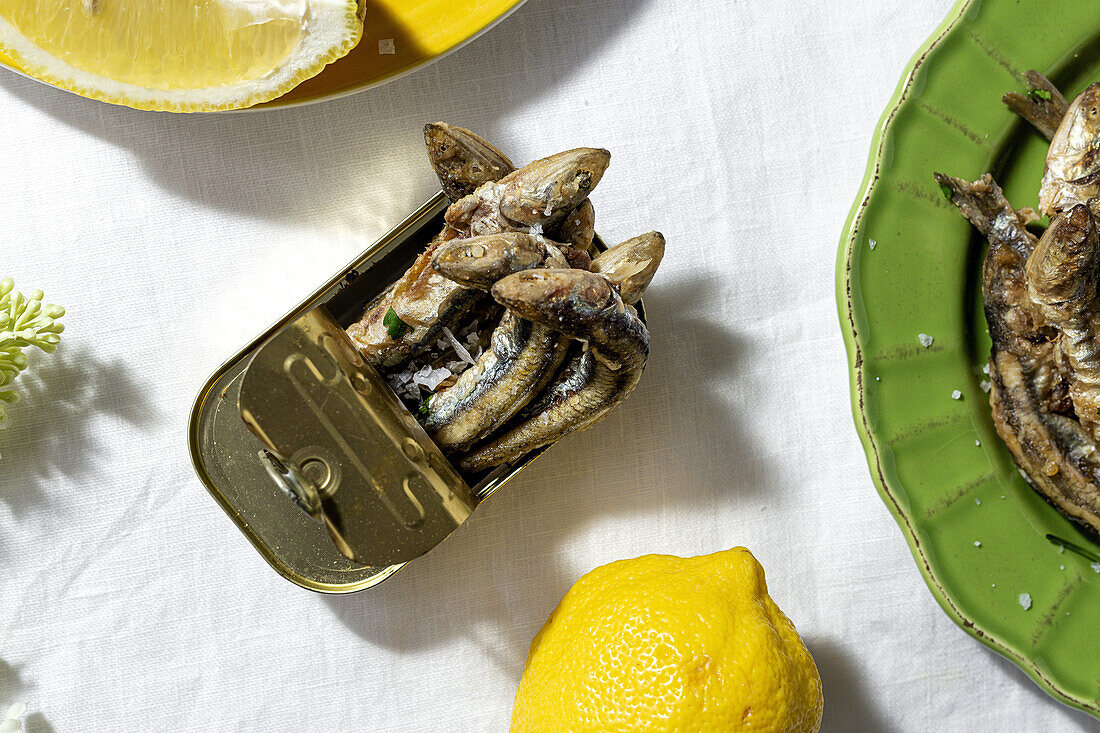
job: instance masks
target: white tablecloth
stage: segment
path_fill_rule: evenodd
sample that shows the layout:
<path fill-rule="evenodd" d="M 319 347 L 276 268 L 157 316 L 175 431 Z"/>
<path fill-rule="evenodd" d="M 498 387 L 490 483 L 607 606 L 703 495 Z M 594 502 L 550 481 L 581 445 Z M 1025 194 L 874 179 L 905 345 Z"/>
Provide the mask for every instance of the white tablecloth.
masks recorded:
<path fill-rule="evenodd" d="M 529 641 L 571 582 L 598 564 L 647 553 L 699 554 L 746 544 L 766 567 L 771 593 L 805 637 L 823 675 L 827 731 L 1087 730 L 1094 721 L 1051 700 L 1017 669 L 964 634 L 936 605 L 872 483 L 854 430 L 833 286 L 837 240 L 863 173 L 873 128 L 909 57 L 946 14 L 951 1 L 851 0 L 839 6 L 804 0 L 779 5 L 761 0 L 608 0 L 570 3 L 532 0 L 494 30 L 435 65 L 368 93 L 307 108 L 241 115 L 185 116 L 139 113 L 82 99 L 7 73 L 0 74 L 1 273 L 69 308 L 63 347 L 51 359 L 33 353 L 34 373 L 0 440 L 0 702 L 28 701 L 33 733 L 103 730 L 304 731 L 504 730 Z M 656 227 L 668 235 L 668 257 L 648 296 L 653 354 L 642 385 L 618 412 L 588 433 L 567 440 L 486 504 L 442 547 L 369 592 L 331 599 L 301 589 L 276 576 L 206 493 L 189 463 L 184 431 L 193 398 L 209 372 L 436 190 L 422 150 L 420 127 L 436 118 L 470 126 L 522 161 L 577 145 L 607 146 L 615 159 L 595 196 L 599 231 L 613 241 Z"/>

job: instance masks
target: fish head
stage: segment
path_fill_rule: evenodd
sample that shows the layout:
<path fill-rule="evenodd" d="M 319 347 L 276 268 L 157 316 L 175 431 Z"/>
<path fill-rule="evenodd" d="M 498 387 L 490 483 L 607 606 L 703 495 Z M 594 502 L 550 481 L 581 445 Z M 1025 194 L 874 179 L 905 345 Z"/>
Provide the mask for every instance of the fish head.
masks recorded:
<path fill-rule="evenodd" d="M 611 247 L 593 259 L 589 269 L 605 276 L 608 280 L 619 288 L 620 295 L 624 303 L 632 304 L 637 302 L 655 274 L 663 258 L 665 246 L 665 238 L 660 232 L 652 231 L 624 241 Z"/>
<path fill-rule="evenodd" d="M 424 132 L 425 143 L 430 162 L 438 177 L 444 191 L 453 202 L 471 194 L 480 186 L 487 182 L 499 180 L 514 170 L 513 164 L 502 152 L 472 131 L 443 122 L 436 122 L 425 125 Z"/>
<path fill-rule="evenodd" d="M 1073 101 L 1066 113 L 1051 143 L 1048 153 L 1048 166 L 1058 171 L 1062 179 L 1071 184 L 1081 185 L 1100 177 L 1100 83 L 1093 83 Z"/>
<path fill-rule="evenodd" d="M 1050 144 L 1046 158 L 1046 165 L 1039 193 L 1039 210 L 1053 218 L 1060 212 L 1100 194 L 1100 83 L 1094 83 L 1078 96 L 1069 107 Z"/>
<path fill-rule="evenodd" d="M 500 203 L 500 211 L 510 221 L 520 226 L 529 226 L 554 222 L 576 208 L 584 200 L 600 181 L 610 162 L 610 152 L 604 149 L 578 148 L 553 155 L 533 162 L 513 172 L 500 181 L 504 188 Z"/>
<path fill-rule="evenodd" d="M 592 327 L 605 319 L 609 310 L 620 310 L 624 307 L 612 284 L 602 275 L 582 270 L 570 269 L 536 269 L 509 275 L 493 285 L 491 292 L 494 299 L 522 317 L 560 331 L 575 338 L 586 338 Z"/>
<path fill-rule="evenodd" d="M 440 245 L 433 256 L 432 267 L 443 276 L 465 287 L 487 291 L 500 279 L 511 274 L 543 266 L 549 257 L 556 266 L 564 261 L 559 252 L 553 251 L 536 236 L 520 233 L 502 233 L 452 240 Z"/>
<path fill-rule="evenodd" d="M 1100 247 L 1095 222 L 1087 206 L 1082 204 L 1077 204 L 1054 219 L 1039 240 L 1027 263 L 1027 279 L 1030 297 L 1039 305 L 1057 306 L 1071 302 L 1087 287 L 1095 288 L 1096 265 Z"/>

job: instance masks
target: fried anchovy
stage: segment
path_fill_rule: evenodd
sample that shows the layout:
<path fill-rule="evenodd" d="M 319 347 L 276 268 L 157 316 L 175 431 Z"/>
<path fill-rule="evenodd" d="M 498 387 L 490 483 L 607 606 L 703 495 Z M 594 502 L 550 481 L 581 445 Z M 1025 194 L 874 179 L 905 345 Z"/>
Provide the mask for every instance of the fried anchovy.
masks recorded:
<path fill-rule="evenodd" d="M 493 288 L 493 297 L 525 317 L 562 331 L 566 336 L 587 343 L 587 348 L 582 357 L 573 361 L 550 390 L 502 435 L 475 449 L 460 460 L 459 466 L 466 471 L 479 471 L 510 461 L 573 432 L 588 428 L 603 418 L 634 389 L 644 369 L 649 351 L 649 333 L 631 306 L 625 304 L 610 281 L 602 275 L 576 270 L 535 270 L 511 276 L 500 281 Z"/>
<path fill-rule="evenodd" d="M 1093 83 L 1070 104 L 1051 142 L 1046 158 L 1046 167 L 1039 193 L 1039 210 L 1050 217 L 1079 203 L 1084 203 L 1100 194 L 1100 83 Z"/>
<path fill-rule="evenodd" d="M 623 303 L 629 306 L 637 302 L 652 279 L 664 255 L 665 239 L 659 232 L 650 232 L 627 240 L 608 249 L 591 262 L 591 270 L 606 277 L 618 290 Z M 576 341 L 570 348 L 567 362 L 545 392 L 539 392 L 533 402 L 525 409 L 518 422 L 524 423 L 532 421 L 555 406 L 561 405 L 583 393 L 596 374 L 596 362 L 591 351 Z"/>
<path fill-rule="evenodd" d="M 665 238 L 658 232 L 650 232 L 627 240 L 608 249 L 591 262 L 590 269 L 608 279 L 617 289 L 624 304 L 629 306 L 637 303 L 659 266 L 664 254 Z M 570 349 L 568 360 L 561 373 L 549 386 L 546 392 L 538 394 L 533 402 L 524 412 L 519 420 L 527 421 L 581 389 L 594 373 L 594 360 L 590 351 L 580 343 L 575 343 Z"/>
<path fill-rule="evenodd" d="M 1097 292 L 1097 279 L 1100 274 L 1100 241 L 1092 215 L 1085 205 L 1077 205 L 1054 220 L 1039 241 L 1027 265 L 1026 275 L 1030 297 L 1037 305 L 1047 322 L 1059 331 L 1058 346 L 1069 367 L 1069 393 L 1080 423 L 1094 440 L 1100 440 L 1100 299 Z"/>
<path fill-rule="evenodd" d="M 1053 138 L 1068 109 L 1068 102 L 1060 92 L 1045 76 L 1034 70 L 1028 70 L 1024 75 L 1029 87 L 1029 91 L 1026 95 L 1013 92 L 1006 93 L 1002 98 L 1005 105 L 1032 125 L 1049 140 Z"/>
<path fill-rule="evenodd" d="M 990 242 L 983 273 L 983 295 L 984 309 L 994 344 L 1020 354 L 1027 354 L 1033 342 L 1050 340 L 1041 335 L 1042 319 L 1027 294 L 1024 266 L 1036 243 L 1036 237 L 1025 228 L 1031 217 L 1028 213 L 1016 211 L 1005 198 L 1001 189 L 988 173 L 972 183 L 935 172 L 935 181 L 951 191 L 951 200 L 965 217 Z"/>
<path fill-rule="evenodd" d="M 995 428 L 1031 485 L 1067 516 L 1100 530 L 1100 492 L 1094 483 L 1100 469 L 1096 448 L 1082 426 L 1064 413 L 1072 411 L 1067 394 L 1069 388 L 1052 339 L 1057 336 L 1029 297 L 1025 267 L 1037 241 L 1023 226 L 1028 217 L 1013 210 L 989 175 L 972 184 L 937 174 L 937 181 L 951 189 L 953 202 L 990 242 L 983 268 L 982 286 L 983 302 L 992 341 L 990 365 L 990 401 Z"/>
<path fill-rule="evenodd" d="M 507 311 L 491 337 L 491 344 L 472 367 L 462 373 L 454 385 L 434 395 L 429 401 L 424 426 L 435 442 L 446 451 L 464 450 L 499 427 L 529 402 L 557 372 L 565 356 L 568 344 L 560 333 Z M 557 247 L 543 239 L 525 234 L 505 234 L 450 242 L 438 250 L 432 263 L 436 270 L 466 287 L 488 290 L 505 275 L 538 267 L 566 268 L 568 264 Z"/>
<path fill-rule="evenodd" d="M 586 198 L 583 202 L 554 225 L 547 232 L 547 236 L 554 241 L 570 245 L 594 255 L 593 245 L 595 234 L 595 212 L 590 200 Z"/>
<path fill-rule="evenodd" d="M 501 151 L 481 137 L 469 130 L 442 122 L 435 122 L 425 126 L 424 133 L 425 142 L 431 164 L 437 175 L 443 190 L 452 202 L 471 194 L 484 183 L 499 180 L 514 170 L 513 164 Z"/>
<path fill-rule="evenodd" d="M 445 215 L 447 225 L 396 284 L 369 307 L 359 321 L 348 328 L 347 332 L 368 362 L 379 368 L 394 369 L 434 343 L 443 327 L 457 323 L 463 313 L 480 300 L 482 293 L 465 288 L 435 272 L 430 265 L 435 252 L 445 241 L 481 235 L 526 231 L 531 225 L 554 222 L 576 207 L 599 181 L 610 159 L 606 150 L 582 148 L 541 159 L 515 171 L 497 182 L 484 183 L 472 194 L 451 205 Z M 393 321 L 395 315 L 409 329 L 395 337 L 385 323 Z M 528 205 L 542 207 L 534 214 L 523 210 Z M 525 215 L 527 219 L 518 219 L 505 212 Z"/>
<path fill-rule="evenodd" d="M 485 183 L 472 194 L 452 204 L 444 216 L 447 223 L 457 231 L 475 234 L 489 233 L 485 228 L 495 231 L 524 231 L 531 226 L 555 223 L 578 206 L 598 183 L 610 162 L 610 153 L 604 149 L 578 148 L 535 161 L 493 183 Z"/>
<path fill-rule="evenodd" d="M 1050 359 L 1021 357 L 1008 351 L 995 351 L 991 366 L 991 403 L 996 430 L 1032 486 L 1065 515 L 1100 533 L 1100 468 L 1095 444 L 1080 423 L 1067 416 L 1044 410 L 1049 398 L 1047 385 L 1053 382 Z"/>

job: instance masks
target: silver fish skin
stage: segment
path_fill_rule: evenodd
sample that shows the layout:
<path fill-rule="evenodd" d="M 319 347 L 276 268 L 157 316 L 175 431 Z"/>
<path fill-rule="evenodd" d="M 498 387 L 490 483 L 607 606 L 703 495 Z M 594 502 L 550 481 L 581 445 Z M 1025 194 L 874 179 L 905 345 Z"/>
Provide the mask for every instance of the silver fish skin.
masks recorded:
<path fill-rule="evenodd" d="M 423 426 L 438 446 L 446 452 L 465 450 L 500 427 L 524 407 L 544 384 L 555 376 L 567 352 L 568 342 L 557 332 L 506 311 L 491 337 L 490 346 L 474 365 L 461 374 L 456 384 L 430 397 Z"/>
<path fill-rule="evenodd" d="M 617 287 L 624 304 L 631 305 L 637 302 L 654 275 L 664 255 L 665 239 L 659 232 L 650 232 L 627 240 L 611 247 L 593 260 L 591 264 L 592 270 L 603 276 Z M 542 413 L 549 413 L 545 420 L 553 419 L 552 407 L 567 403 L 590 384 L 596 374 L 596 361 L 591 351 L 576 344 L 570 348 L 565 365 L 545 392 L 541 392 L 523 412 L 525 420 L 538 422 Z"/>
<path fill-rule="evenodd" d="M 1081 425 L 1087 430 L 1094 440 L 1100 440 L 1100 299 L 1097 292 L 1097 280 L 1100 275 L 1100 238 L 1093 218 L 1087 206 L 1076 205 L 1054 220 L 1044 233 L 1028 261 L 1026 271 L 1029 295 L 1049 324 L 1058 330 L 1060 355 L 1068 362 L 1069 394 Z"/>
<path fill-rule="evenodd" d="M 474 365 L 461 374 L 455 384 L 433 396 L 428 402 L 424 428 L 444 451 L 464 450 L 509 420 L 537 394 L 561 367 L 568 345 L 558 332 L 507 312 L 492 334 L 490 345 Z M 510 233 L 450 242 L 437 252 L 433 264 L 437 271 L 467 287 L 488 290 L 505 275 L 538 267 L 563 268 L 569 266 L 558 248 L 541 238 L 526 234 Z"/>
<path fill-rule="evenodd" d="M 1039 210 L 1053 219 L 1059 213 L 1100 194 L 1100 82 L 1091 85 L 1075 99 L 1069 107 L 1051 142 L 1046 158 L 1046 166 L 1039 193 Z"/>
<path fill-rule="evenodd" d="M 430 162 L 446 195 L 453 202 L 473 193 L 478 187 L 488 182 L 497 181 L 515 170 L 514 165 L 501 151 L 483 138 L 470 130 L 443 122 L 435 122 L 424 126 L 424 139 Z"/>
<path fill-rule="evenodd" d="M 531 270 L 504 278 L 493 287 L 494 298 L 519 315 L 560 331 L 567 336 L 587 343 L 586 356 L 575 362 L 559 382 L 564 388 L 551 390 L 531 412 L 497 438 L 492 438 L 460 459 L 459 465 L 463 470 L 475 472 L 510 461 L 569 434 L 592 426 L 604 417 L 635 388 L 644 369 L 649 354 L 649 333 L 632 308 L 624 303 L 611 283 L 599 274 L 576 270 Z"/>

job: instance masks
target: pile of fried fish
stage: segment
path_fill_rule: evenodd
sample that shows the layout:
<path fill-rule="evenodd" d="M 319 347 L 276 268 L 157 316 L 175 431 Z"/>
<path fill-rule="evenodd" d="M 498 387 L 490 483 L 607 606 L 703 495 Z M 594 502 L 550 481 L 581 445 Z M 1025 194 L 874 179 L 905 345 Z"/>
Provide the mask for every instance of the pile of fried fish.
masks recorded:
<path fill-rule="evenodd" d="M 664 237 L 658 232 L 645 233 L 597 253 L 594 244 L 594 209 L 588 198 L 611 162 L 608 150 L 581 147 L 544 158 L 517 169 L 502 152 L 472 131 L 440 122 L 425 126 L 428 156 L 450 201 L 443 228 L 405 274 L 372 302 L 347 332 L 365 358 L 385 376 L 409 378 L 409 364 L 449 339 L 471 365 L 430 388 L 419 406 L 420 421 L 434 441 L 466 472 L 475 473 L 508 462 L 600 420 L 635 388 L 649 354 L 649 332 L 633 307 L 654 275 L 664 253 Z M 483 352 L 473 359 L 454 337 L 474 313 L 482 313 L 489 298 L 504 308 Z"/>
<path fill-rule="evenodd" d="M 1093 84 L 1070 104 L 1050 81 L 1033 70 L 1025 75 L 1031 90 L 1026 94 L 1007 93 L 1003 101 L 1051 141 L 1039 193 L 1039 209 L 1013 209 L 990 174 L 971 182 L 936 173 L 935 179 L 964 216 L 989 240 L 982 276 L 983 303 L 992 343 L 989 367 L 992 411 L 997 431 L 1032 486 L 1065 515 L 1095 532 L 1100 532 L 1100 342 L 1100 238 L 1096 224 L 1100 206 L 1100 83 Z M 1043 214 L 1051 222 L 1038 238 L 1031 230 Z"/>

